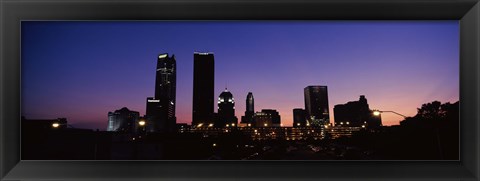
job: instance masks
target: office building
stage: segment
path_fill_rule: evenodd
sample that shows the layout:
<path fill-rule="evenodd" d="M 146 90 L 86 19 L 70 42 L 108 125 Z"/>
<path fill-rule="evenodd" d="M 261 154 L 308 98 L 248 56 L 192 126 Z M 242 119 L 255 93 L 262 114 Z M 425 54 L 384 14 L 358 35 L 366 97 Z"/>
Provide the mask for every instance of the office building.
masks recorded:
<path fill-rule="evenodd" d="M 373 111 L 369 107 L 367 100 L 364 95 L 361 95 L 358 101 L 351 101 L 345 104 L 334 105 L 334 117 L 336 126 L 353 127 L 363 127 L 376 128 L 381 126 L 381 116 L 373 116 Z"/>
<path fill-rule="evenodd" d="M 293 109 L 293 127 L 303 127 L 307 126 L 306 115 L 306 114 L 305 110 L 300 108 L 295 108 L 297 109 Z"/>
<path fill-rule="evenodd" d="M 129 133 L 135 133 L 137 129 L 137 123 L 139 119 L 139 112 L 135 111 L 132 111 L 125 107 L 122 108 L 113 112 L 109 112 L 108 115 L 108 122 L 107 131 L 111 131 Z"/>
<path fill-rule="evenodd" d="M 281 127 L 281 118 L 279 114 L 276 110 L 270 109 L 262 109 L 262 111 L 260 112 L 256 112 L 254 115 L 254 121 L 253 126 L 258 127 Z"/>
<path fill-rule="evenodd" d="M 193 93 L 193 99 L 192 122 L 192 126 L 199 125 L 199 124 L 206 125 L 214 124 L 214 53 L 201 53 L 195 52 L 194 55 Z"/>
<path fill-rule="evenodd" d="M 307 118 L 307 123 L 311 125 L 312 126 L 321 126 L 329 124 L 330 120 L 329 119 L 329 110 L 328 97 L 327 86 L 308 86 L 304 88 L 305 105 L 305 109 Z"/>
<path fill-rule="evenodd" d="M 146 108 L 147 130 L 150 132 L 171 132 L 175 131 L 176 123 L 175 109 L 176 99 L 176 61 L 174 55 L 170 57 L 166 54 L 161 54 L 158 56 L 157 63 L 155 85 L 155 97 L 151 97 L 147 98 L 147 110 Z"/>
<path fill-rule="evenodd" d="M 248 124 L 246 125 L 253 123 L 253 117 L 255 112 L 254 109 L 254 99 L 252 91 L 247 94 L 246 101 L 246 110 L 244 116 L 242 116 L 242 118 L 241 123 L 244 124 Z"/>
<path fill-rule="evenodd" d="M 236 116 L 235 115 L 235 101 L 231 92 L 226 89 L 219 95 L 218 100 L 218 115 L 216 120 L 215 127 L 226 127 L 226 125 L 229 125 L 229 127 L 238 125 L 238 120 Z"/>

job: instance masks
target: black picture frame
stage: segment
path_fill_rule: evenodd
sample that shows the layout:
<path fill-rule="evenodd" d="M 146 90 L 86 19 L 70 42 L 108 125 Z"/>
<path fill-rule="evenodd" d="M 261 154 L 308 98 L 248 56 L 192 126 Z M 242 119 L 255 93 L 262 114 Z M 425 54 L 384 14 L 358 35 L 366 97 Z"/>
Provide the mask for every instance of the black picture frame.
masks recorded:
<path fill-rule="evenodd" d="M 0 38 L 1 42 L 0 55 L 0 139 L 0 179 L 5 180 L 134 180 L 159 179 L 192 180 L 349 180 L 480 180 L 479 153 L 479 110 L 480 28 L 480 5 L 479 0 L 297 0 L 136 0 L 0 0 Z M 20 24 L 21 20 L 460 20 L 460 113 L 461 121 L 460 161 L 62 161 L 20 161 L 20 105 L 21 101 L 20 90 Z"/>

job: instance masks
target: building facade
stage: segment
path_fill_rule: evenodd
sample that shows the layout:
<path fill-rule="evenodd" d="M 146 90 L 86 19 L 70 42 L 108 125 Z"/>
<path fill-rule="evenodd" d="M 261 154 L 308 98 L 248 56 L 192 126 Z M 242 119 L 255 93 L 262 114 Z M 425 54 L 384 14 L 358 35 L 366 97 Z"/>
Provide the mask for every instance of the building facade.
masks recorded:
<path fill-rule="evenodd" d="M 281 127 L 281 118 L 279 114 L 276 110 L 270 109 L 262 109 L 262 111 L 260 112 L 256 112 L 254 115 L 254 121 L 253 126 L 258 127 Z"/>
<path fill-rule="evenodd" d="M 158 56 L 157 63 L 155 85 L 155 97 L 151 97 L 147 98 L 147 107 L 146 111 L 147 127 L 149 132 L 171 132 L 175 131 L 176 121 L 175 111 L 176 103 L 176 62 L 174 54 L 170 57 L 166 54 L 161 54 Z"/>
<path fill-rule="evenodd" d="M 319 126 L 328 125 L 330 121 L 329 118 L 329 110 L 328 95 L 327 86 L 308 86 L 304 88 L 305 105 L 305 109 L 307 118 L 307 123 L 311 125 L 312 126 Z"/>
<path fill-rule="evenodd" d="M 214 124 L 214 53 L 203 53 L 195 52 L 194 55 L 193 95 L 192 125 L 193 126 L 201 124 L 206 125 Z"/>
<path fill-rule="evenodd" d="M 307 126 L 306 113 L 304 109 L 299 108 L 295 108 L 294 110 L 293 108 L 293 127 L 303 127 Z"/>
<path fill-rule="evenodd" d="M 232 93 L 225 89 L 226 90 L 222 92 L 218 98 L 218 114 L 216 120 L 215 127 L 226 127 L 226 125 L 233 126 L 237 126 L 238 124 L 238 120 L 236 116 L 235 115 L 235 101 Z"/>
<path fill-rule="evenodd" d="M 246 101 L 246 110 L 244 116 L 242 116 L 241 123 L 244 124 L 248 124 L 246 125 L 253 123 L 253 117 L 255 113 L 254 106 L 254 99 L 252 91 L 247 94 Z"/>
<path fill-rule="evenodd" d="M 113 112 L 109 112 L 108 115 L 108 120 L 107 131 L 111 131 L 129 133 L 135 133 L 138 125 L 136 124 L 138 121 L 140 116 L 138 111 L 132 111 L 125 107 L 122 108 Z"/>
<path fill-rule="evenodd" d="M 334 117 L 336 126 L 357 127 L 363 127 L 374 128 L 379 127 L 382 125 L 380 116 L 374 116 L 372 110 L 370 110 L 367 100 L 364 95 L 361 95 L 358 101 L 351 101 L 345 104 L 334 105 Z"/>

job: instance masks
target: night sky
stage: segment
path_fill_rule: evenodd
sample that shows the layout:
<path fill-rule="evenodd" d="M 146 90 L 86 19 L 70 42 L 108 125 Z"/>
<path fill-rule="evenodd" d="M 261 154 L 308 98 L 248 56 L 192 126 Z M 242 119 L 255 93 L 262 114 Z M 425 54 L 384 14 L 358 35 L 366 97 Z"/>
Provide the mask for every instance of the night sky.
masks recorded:
<path fill-rule="evenodd" d="M 52 119 L 65 116 L 74 127 L 106 130 L 108 112 L 125 107 L 145 114 L 146 98 L 154 95 L 155 72 L 158 53 L 174 54 L 177 61 L 177 97 L 176 116 L 179 123 L 191 123 L 193 87 L 193 52 L 215 52 L 215 94 L 216 98 L 226 87 L 232 92 L 236 102 L 236 116 L 240 119 L 245 110 L 245 99 L 248 92 L 253 92 L 256 112 L 262 109 L 278 109 L 284 126 L 292 126 L 292 108 L 304 108 L 303 89 L 309 85 L 328 85 L 330 116 L 333 123 L 333 105 L 359 100 L 359 95 L 365 95 L 371 109 L 394 111 L 413 117 L 421 104 L 437 100 L 443 102 L 454 102 L 459 100 L 459 21 L 194 21 L 152 21 L 136 22 L 132 21 L 102 22 L 23 21 L 22 26 L 22 114 L 28 119 Z M 384 125 L 398 125 L 402 117 L 384 112 L 382 119 Z"/>

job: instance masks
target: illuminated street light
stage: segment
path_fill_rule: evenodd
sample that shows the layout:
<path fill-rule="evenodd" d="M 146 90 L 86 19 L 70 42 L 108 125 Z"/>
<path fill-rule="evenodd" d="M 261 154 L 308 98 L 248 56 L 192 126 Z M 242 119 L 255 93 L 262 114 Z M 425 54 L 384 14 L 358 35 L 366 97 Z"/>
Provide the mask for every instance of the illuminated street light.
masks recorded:
<path fill-rule="evenodd" d="M 61 125 L 58 123 L 53 123 L 52 126 L 53 128 L 57 128 Z"/>
<path fill-rule="evenodd" d="M 198 127 L 202 127 L 203 125 L 203 123 L 200 123 L 196 126 Z"/>
<path fill-rule="evenodd" d="M 63 125 L 70 128 L 75 128 L 71 125 L 66 123 L 57 122 L 53 122 L 55 123 L 52 123 L 52 128 L 57 129 L 58 127 L 59 129 L 61 125 Z"/>
<path fill-rule="evenodd" d="M 374 110 L 373 113 L 374 116 L 380 116 L 381 113 L 387 112 L 396 114 L 405 118 L 406 118 L 408 117 L 404 115 L 396 112 L 394 111 L 386 111 Z"/>
<path fill-rule="evenodd" d="M 233 127 L 236 125 L 233 123 L 230 125 Z"/>
<path fill-rule="evenodd" d="M 250 125 L 252 124 L 248 123 L 248 127 L 252 126 Z"/>
<path fill-rule="evenodd" d="M 207 126 L 209 127 L 213 127 L 213 125 L 215 124 L 211 123 Z"/>
<path fill-rule="evenodd" d="M 267 127 L 269 125 L 266 123 L 265 122 L 264 127 Z"/>
<path fill-rule="evenodd" d="M 217 146 L 216 143 L 213 143 L 212 146 L 215 147 Z"/>
<path fill-rule="evenodd" d="M 298 123 L 297 122 L 297 126 L 300 126 L 302 124 Z"/>
<path fill-rule="evenodd" d="M 144 120 L 140 120 L 138 124 L 141 126 L 145 126 L 146 122 Z"/>

